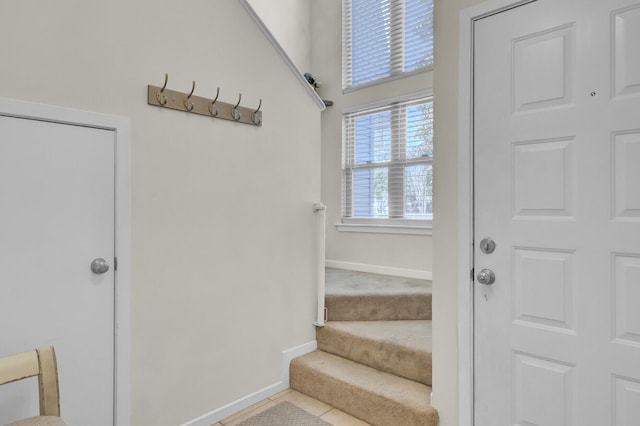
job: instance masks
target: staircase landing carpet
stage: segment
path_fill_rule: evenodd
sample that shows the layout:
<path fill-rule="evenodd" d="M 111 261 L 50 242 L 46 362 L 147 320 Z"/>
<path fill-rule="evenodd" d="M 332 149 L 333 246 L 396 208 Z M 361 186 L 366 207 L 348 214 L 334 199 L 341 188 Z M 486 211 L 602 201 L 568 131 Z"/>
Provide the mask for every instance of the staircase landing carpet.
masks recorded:
<path fill-rule="evenodd" d="M 330 424 L 288 402 L 283 402 L 241 422 L 236 426 L 331 426 Z"/>
<path fill-rule="evenodd" d="M 369 273 L 326 268 L 325 272 L 326 280 L 326 292 L 325 303 L 330 321 L 366 321 L 389 320 L 431 320 L 432 285 L 430 281 L 425 280 L 388 276 Z"/>

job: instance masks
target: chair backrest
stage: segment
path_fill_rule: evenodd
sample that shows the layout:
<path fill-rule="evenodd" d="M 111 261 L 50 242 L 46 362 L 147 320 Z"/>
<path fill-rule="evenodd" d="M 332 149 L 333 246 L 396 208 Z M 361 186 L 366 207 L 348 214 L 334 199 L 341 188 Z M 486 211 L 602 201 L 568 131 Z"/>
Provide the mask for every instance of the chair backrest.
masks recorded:
<path fill-rule="evenodd" d="M 60 416 L 59 390 L 57 366 L 54 348 L 50 346 L 21 353 L 7 356 L 0 358 L 0 385 L 13 382 L 31 377 L 38 376 L 39 387 L 40 413 L 41 416 Z"/>

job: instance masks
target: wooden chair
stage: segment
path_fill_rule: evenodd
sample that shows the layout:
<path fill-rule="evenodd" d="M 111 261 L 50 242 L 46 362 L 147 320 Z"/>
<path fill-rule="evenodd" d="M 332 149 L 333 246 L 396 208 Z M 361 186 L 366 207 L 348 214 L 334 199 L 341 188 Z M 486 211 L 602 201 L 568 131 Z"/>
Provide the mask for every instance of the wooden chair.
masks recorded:
<path fill-rule="evenodd" d="M 40 415 L 13 422 L 4 426 L 67 426 L 60 417 L 59 391 L 57 366 L 54 348 L 50 346 L 0 358 L 0 385 L 13 382 L 31 377 L 38 376 L 40 408 Z"/>

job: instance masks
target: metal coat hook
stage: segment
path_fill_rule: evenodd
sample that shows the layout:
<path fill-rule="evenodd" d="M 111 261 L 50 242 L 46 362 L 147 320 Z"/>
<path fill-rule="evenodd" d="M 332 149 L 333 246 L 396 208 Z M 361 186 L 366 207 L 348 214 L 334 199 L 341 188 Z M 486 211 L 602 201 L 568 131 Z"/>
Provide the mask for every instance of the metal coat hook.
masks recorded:
<path fill-rule="evenodd" d="M 233 119 L 237 121 L 240 120 L 241 116 L 241 114 L 238 108 L 240 104 L 242 96 L 241 92 L 239 95 L 239 99 L 236 105 L 233 107 L 231 112 L 232 114 Z"/>
<path fill-rule="evenodd" d="M 217 106 L 215 106 L 215 104 L 217 101 L 219 96 L 220 90 L 220 89 L 218 86 L 216 95 L 212 102 L 209 104 L 208 108 L 211 115 L 215 117 L 218 116 L 219 110 Z"/>
<path fill-rule="evenodd" d="M 252 113 L 251 118 L 252 116 L 252 120 L 256 125 L 260 125 L 262 121 L 262 114 L 259 114 L 261 107 L 262 103 L 262 99 L 260 99 L 258 108 Z"/>
<path fill-rule="evenodd" d="M 192 81 L 192 86 L 190 91 L 184 92 L 173 90 L 167 87 L 168 81 L 168 73 L 166 73 L 163 85 L 147 85 L 147 103 L 150 105 L 185 112 L 189 112 L 189 114 L 202 115 L 212 118 L 221 119 L 254 126 L 262 126 L 264 114 L 262 110 L 262 99 L 260 99 L 257 108 L 241 106 L 242 98 L 242 93 L 239 93 L 237 102 L 228 103 L 224 102 L 219 99 L 221 88 L 217 87 L 214 99 L 201 97 L 194 94 L 195 90 L 196 82 Z"/>
<path fill-rule="evenodd" d="M 168 75 L 169 74 L 165 73 L 165 78 L 164 83 L 161 89 L 156 93 L 156 97 L 160 105 L 163 106 L 167 103 L 167 98 L 164 94 L 164 91 L 167 85 L 168 81 Z"/>
<path fill-rule="evenodd" d="M 194 105 L 191 101 L 191 98 L 195 89 L 195 81 L 192 82 L 192 87 L 191 91 L 184 100 L 183 102 L 185 107 L 187 110 L 188 111 L 192 111 L 194 107 Z"/>

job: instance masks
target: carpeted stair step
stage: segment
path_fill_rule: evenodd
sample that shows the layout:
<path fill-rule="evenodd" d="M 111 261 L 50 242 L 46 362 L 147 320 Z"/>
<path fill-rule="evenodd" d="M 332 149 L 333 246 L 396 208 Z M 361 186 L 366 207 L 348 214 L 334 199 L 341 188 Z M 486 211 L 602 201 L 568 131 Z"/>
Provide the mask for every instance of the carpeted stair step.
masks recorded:
<path fill-rule="evenodd" d="M 326 280 L 325 304 L 328 312 L 328 321 L 373 321 L 396 320 L 431 320 L 431 281 L 419 279 L 398 277 L 368 273 L 327 268 L 325 272 Z"/>
<path fill-rule="evenodd" d="M 429 403 L 431 388 L 423 384 L 380 371 L 344 358 L 318 350 L 293 360 L 290 368 L 291 388 L 324 402 L 350 414 L 374 426 L 436 426 L 438 422 L 438 413 Z"/>
<path fill-rule="evenodd" d="M 331 321 L 326 323 L 325 327 L 317 328 L 316 335 L 319 349 L 357 362 L 368 366 L 428 385 L 432 384 L 431 377 L 432 365 L 431 346 L 432 324 L 430 320 L 415 320 L 411 321 Z"/>
<path fill-rule="evenodd" d="M 431 294 L 430 294 L 412 295 L 408 294 L 402 295 L 378 295 L 374 294 L 362 295 L 335 295 L 325 294 L 325 305 L 327 309 L 327 317 L 329 321 L 373 321 L 396 320 L 431 320 Z"/>

